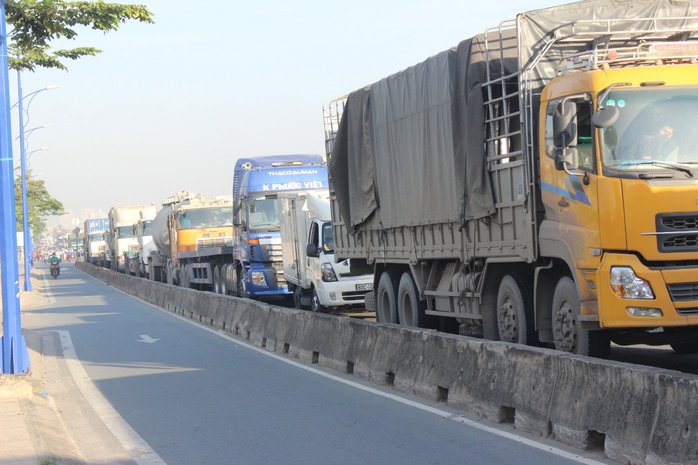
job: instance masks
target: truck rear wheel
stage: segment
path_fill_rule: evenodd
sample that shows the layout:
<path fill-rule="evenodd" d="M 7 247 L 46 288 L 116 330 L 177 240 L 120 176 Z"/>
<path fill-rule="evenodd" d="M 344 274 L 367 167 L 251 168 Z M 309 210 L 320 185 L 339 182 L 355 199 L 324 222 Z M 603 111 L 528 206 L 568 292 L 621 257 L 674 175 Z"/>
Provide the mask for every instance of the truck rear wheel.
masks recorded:
<path fill-rule="evenodd" d="M 607 333 L 601 330 L 593 331 L 583 328 L 579 319 L 580 309 L 580 301 L 574 281 L 568 276 L 564 276 L 558 282 L 553 297 L 552 312 L 553 330 L 555 349 L 574 354 L 602 358 L 607 358 L 610 351 L 610 339 Z"/>
<path fill-rule="evenodd" d="M 413 327 L 420 327 L 426 305 L 425 302 L 419 300 L 419 294 L 410 272 L 404 272 L 400 279 L 397 295 L 397 307 L 399 323 L 404 326 Z"/>
<path fill-rule="evenodd" d="M 376 318 L 379 323 L 398 323 L 397 304 L 397 299 L 394 273 L 387 271 L 382 273 L 376 292 Z"/>
<path fill-rule="evenodd" d="M 532 294 L 521 280 L 511 275 L 506 275 L 500 282 L 497 298 L 497 319 L 499 338 L 502 341 L 523 344 L 530 344 L 534 341 L 535 337 L 533 318 L 533 301 Z"/>

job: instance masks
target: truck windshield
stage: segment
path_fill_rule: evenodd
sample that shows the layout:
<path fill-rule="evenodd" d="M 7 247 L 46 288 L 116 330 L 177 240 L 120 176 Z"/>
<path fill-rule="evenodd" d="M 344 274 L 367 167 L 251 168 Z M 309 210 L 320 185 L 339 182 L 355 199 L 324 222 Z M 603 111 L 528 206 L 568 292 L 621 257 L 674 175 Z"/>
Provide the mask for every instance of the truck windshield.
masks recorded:
<path fill-rule="evenodd" d="M 178 229 L 195 229 L 232 226 L 232 206 L 214 207 L 195 209 L 191 209 L 178 213 Z"/>
<path fill-rule="evenodd" d="M 142 232 L 141 235 L 144 236 L 151 236 L 152 234 L 152 220 L 148 220 L 143 222 Z"/>
<path fill-rule="evenodd" d="M 117 228 L 117 236 L 116 236 L 118 239 L 135 238 L 135 236 L 133 230 L 133 226 L 122 226 Z"/>
<path fill-rule="evenodd" d="M 678 167 L 682 170 L 688 170 L 685 165 L 698 164 L 698 146 L 695 142 L 698 138 L 698 89 L 685 87 L 655 87 L 639 89 L 627 89 L 617 88 L 610 92 L 600 105 L 617 107 L 619 111 L 619 118 L 613 125 L 599 130 L 602 161 L 605 166 L 626 170 L 670 169 Z"/>
<path fill-rule="evenodd" d="M 278 200 L 275 198 L 257 198 L 252 200 L 249 207 L 249 222 L 248 227 L 250 231 L 278 231 L 280 228 L 278 217 Z"/>
<path fill-rule="evenodd" d="M 89 240 L 92 241 L 102 241 L 104 240 L 103 236 L 103 232 L 97 232 L 95 233 L 91 233 L 89 236 Z"/>

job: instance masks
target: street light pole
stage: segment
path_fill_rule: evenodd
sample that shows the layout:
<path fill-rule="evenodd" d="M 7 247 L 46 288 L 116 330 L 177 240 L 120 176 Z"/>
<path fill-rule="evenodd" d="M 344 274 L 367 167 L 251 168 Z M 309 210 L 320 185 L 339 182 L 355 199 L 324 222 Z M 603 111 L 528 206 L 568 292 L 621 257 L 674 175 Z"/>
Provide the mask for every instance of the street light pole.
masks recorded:
<path fill-rule="evenodd" d="M 30 366 L 26 343 L 21 333 L 19 294 L 19 284 L 17 256 L 16 217 L 15 211 L 11 127 L 10 122 L 9 75 L 7 52 L 7 44 L 5 0 L 0 0 L 0 194 L 0 260 L 3 321 L 2 352 L 2 374 L 16 374 L 28 372 Z"/>
<path fill-rule="evenodd" d="M 30 278 L 31 262 L 31 254 L 33 247 L 28 217 L 27 190 L 27 181 L 26 177 L 27 167 L 26 140 L 25 129 L 23 99 L 23 95 L 21 81 L 21 71 L 17 69 L 18 95 L 19 119 L 21 166 L 21 183 L 22 203 L 23 225 L 24 253 L 24 290 L 29 292 L 33 290 Z M 43 89 L 31 93 L 32 97 L 27 105 L 26 113 L 28 118 L 28 110 L 32 100 L 41 91 L 52 89 L 58 86 L 48 86 Z M 28 132 L 30 133 L 39 128 L 34 128 Z M 41 127 L 49 127 L 45 125 Z"/>

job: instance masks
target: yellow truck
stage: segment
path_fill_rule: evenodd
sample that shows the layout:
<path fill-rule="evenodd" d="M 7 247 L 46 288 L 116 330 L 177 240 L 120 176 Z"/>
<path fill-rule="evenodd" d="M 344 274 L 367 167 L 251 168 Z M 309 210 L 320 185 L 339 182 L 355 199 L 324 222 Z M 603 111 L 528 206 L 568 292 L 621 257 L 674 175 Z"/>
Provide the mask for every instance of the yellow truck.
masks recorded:
<path fill-rule="evenodd" d="M 157 249 L 152 252 L 148 261 L 149 279 L 191 288 L 218 292 L 221 285 L 220 272 L 221 268 L 232 261 L 232 242 L 233 222 L 232 201 L 231 197 L 210 198 L 181 191 L 177 195 L 162 201 L 162 208 L 151 224 L 152 239 Z"/>
<path fill-rule="evenodd" d="M 373 272 L 375 291 L 367 300 L 381 322 L 435 328 L 523 344 L 546 345 L 575 354 L 606 357 L 611 343 L 669 345 L 679 352 L 698 352 L 698 2 L 641 0 L 626 2 L 600 0 L 581 2 L 523 13 L 427 60 L 324 105 L 336 260 L 350 259 L 354 273 Z"/>

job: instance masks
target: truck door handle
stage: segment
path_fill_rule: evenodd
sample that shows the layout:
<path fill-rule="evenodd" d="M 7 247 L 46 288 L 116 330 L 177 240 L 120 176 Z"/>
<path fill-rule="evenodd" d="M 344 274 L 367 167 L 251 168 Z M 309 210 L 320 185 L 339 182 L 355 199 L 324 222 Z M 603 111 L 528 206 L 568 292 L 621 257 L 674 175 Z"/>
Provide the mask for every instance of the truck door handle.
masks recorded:
<path fill-rule="evenodd" d="M 564 198 L 558 201 L 558 205 L 562 207 L 567 207 L 569 206 L 569 202 L 565 199 Z"/>

